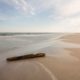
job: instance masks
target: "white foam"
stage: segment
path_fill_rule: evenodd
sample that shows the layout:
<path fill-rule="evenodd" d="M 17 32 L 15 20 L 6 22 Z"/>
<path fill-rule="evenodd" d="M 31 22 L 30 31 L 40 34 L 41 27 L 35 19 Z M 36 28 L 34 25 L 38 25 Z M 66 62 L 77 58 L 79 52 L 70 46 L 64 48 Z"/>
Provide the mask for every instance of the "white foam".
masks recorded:
<path fill-rule="evenodd" d="M 41 63 L 36 61 L 35 62 L 39 65 L 49 74 L 52 79 L 53 80 L 58 80 L 50 70 Z"/>

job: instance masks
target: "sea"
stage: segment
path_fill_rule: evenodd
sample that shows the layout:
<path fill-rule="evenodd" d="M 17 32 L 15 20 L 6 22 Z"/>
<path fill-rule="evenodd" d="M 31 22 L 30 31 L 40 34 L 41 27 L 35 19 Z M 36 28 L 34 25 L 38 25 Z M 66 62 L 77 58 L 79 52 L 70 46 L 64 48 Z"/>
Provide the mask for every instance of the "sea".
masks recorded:
<path fill-rule="evenodd" d="M 62 40 L 60 38 L 66 35 L 70 35 L 69 34 L 63 33 L 0 33 L 0 58 L 9 57 L 22 55 L 29 54 L 34 53 L 32 54 L 38 53 L 42 53 L 51 54 L 49 53 L 53 54 L 56 53 L 57 55 L 57 51 L 61 50 L 61 48 L 66 47 L 66 46 L 71 47 L 66 44 L 65 47 L 63 42 L 62 45 L 60 41 Z"/>

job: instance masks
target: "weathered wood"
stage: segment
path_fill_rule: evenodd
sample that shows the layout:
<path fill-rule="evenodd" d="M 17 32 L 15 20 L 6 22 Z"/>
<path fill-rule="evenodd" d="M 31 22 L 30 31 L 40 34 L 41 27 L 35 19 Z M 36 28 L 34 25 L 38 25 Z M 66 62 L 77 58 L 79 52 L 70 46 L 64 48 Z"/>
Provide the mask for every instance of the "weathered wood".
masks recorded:
<path fill-rule="evenodd" d="M 39 53 L 35 54 L 29 54 L 21 56 L 17 56 L 8 58 L 5 60 L 10 61 L 22 60 L 27 59 L 40 57 L 44 57 L 45 55 L 45 53 Z"/>

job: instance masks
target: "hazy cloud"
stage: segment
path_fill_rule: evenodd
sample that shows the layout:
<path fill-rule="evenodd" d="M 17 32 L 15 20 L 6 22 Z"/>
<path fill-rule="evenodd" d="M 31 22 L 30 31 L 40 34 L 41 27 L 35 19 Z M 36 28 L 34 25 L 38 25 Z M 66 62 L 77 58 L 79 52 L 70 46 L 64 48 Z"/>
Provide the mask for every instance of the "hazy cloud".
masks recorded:
<path fill-rule="evenodd" d="M 55 23 L 56 24 L 51 24 L 51 26 L 56 26 L 52 29 L 56 29 L 56 31 L 70 31 L 68 30 L 72 31 L 77 30 L 75 31 L 80 30 L 80 0 L 0 0 L 0 2 L 2 2 L 6 4 L 11 6 L 12 7 L 16 9 L 16 11 L 20 12 L 18 13 L 26 16 L 30 15 L 34 15 L 35 13 L 35 15 L 39 13 L 41 13 L 46 10 L 50 10 L 51 12 L 49 16 L 45 16 L 48 17 L 53 21 L 54 19 Z M 5 20 L 5 18 L 0 17 L 1 19 Z"/>

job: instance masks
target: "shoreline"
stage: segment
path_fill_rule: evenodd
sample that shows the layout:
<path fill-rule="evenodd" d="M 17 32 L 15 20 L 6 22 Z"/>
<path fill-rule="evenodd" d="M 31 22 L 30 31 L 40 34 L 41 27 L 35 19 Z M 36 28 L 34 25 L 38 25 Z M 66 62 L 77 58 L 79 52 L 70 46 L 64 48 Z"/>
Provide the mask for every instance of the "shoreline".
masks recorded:
<path fill-rule="evenodd" d="M 49 56 L 47 55 L 46 57 L 42 58 L 38 58 L 26 60 L 17 61 L 13 62 L 9 62 L 11 63 L 4 61 L 6 60 L 0 61 L 0 80 L 12 80 L 10 79 L 17 80 L 80 80 L 80 48 L 75 47 L 73 48 L 65 48 L 61 47 L 63 48 L 57 47 L 59 48 L 52 47 L 52 48 L 51 50 L 51 47 L 47 47 L 41 51 L 46 51 L 47 54 L 47 52 L 52 53 L 55 55 L 53 56 Z M 78 34 L 72 34 L 74 35 L 70 34 L 72 35 L 66 35 L 63 37 L 59 39 L 66 43 L 67 42 L 75 44 L 78 44 L 76 43 L 80 44 L 79 40 L 80 36 L 80 34 L 76 35 Z M 56 45 L 55 43 L 54 46 Z M 53 51 L 51 52 L 52 49 Z M 48 49 L 49 51 L 47 51 Z M 58 47 L 58 44 L 57 45 Z"/>
<path fill-rule="evenodd" d="M 67 59 L 65 55 L 64 57 L 66 58 L 61 59 L 63 58 L 54 57 L 50 57 L 49 59 L 49 57 L 44 60 L 38 60 L 45 65 L 46 67 L 47 65 L 47 67 L 51 72 L 55 74 L 55 75 L 58 79 L 59 80 L 80 80 L 80 48 L 64 48 L 65 51 L 69 51 L 70 52 L 65 54 L 68 54 L 73 57 L 74 60 L 70 60 L 67 56 Z M 76 35 L 78 34 L 75 34 L 71 35 L 73 34 L 65 36 L 61 38 L 60 38 L 63 42 L 67 42 L 75 44 L 80 44 L 80 34 Z"/>

